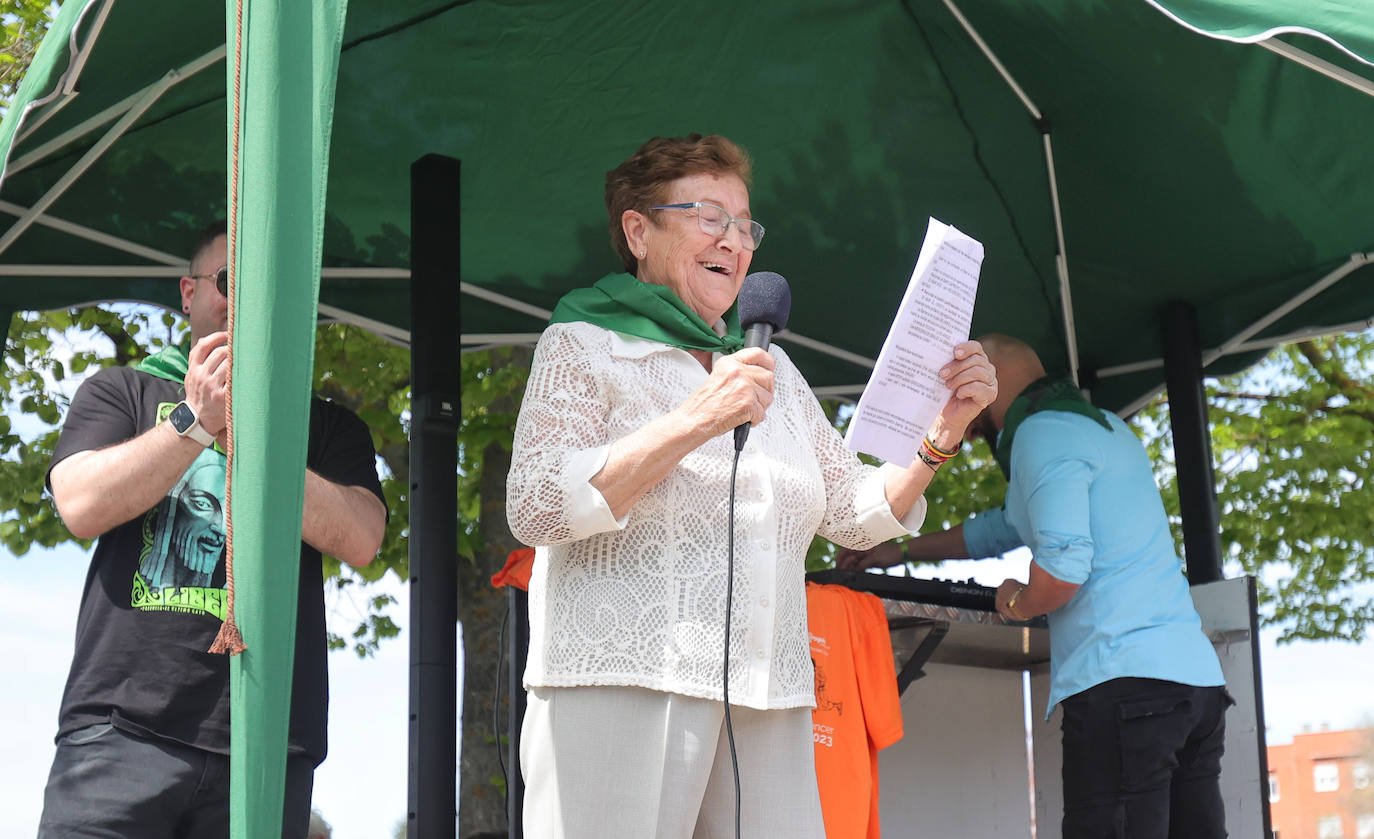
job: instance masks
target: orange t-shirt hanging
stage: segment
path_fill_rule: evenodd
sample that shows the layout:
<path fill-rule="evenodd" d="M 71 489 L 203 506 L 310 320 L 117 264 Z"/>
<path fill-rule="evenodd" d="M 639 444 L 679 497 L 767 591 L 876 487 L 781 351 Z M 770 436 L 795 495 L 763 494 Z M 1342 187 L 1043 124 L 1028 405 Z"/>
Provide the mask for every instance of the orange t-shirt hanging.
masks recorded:
<path fill-rule="evenodd" d="M 902 739 L 903 729 L 888 622 L 881 600 L 872 594 L 854 591 L 843 586 L 808 583 L 806 587 L 812 658 L 815 668 L 817 706 L 813 712 L 813 737 L 817 777 L 827 839 L 877 839 L 881 833 L 878 805 L 878 751 Z"/>
<path fill-rule="evenodd" d="M 510 552 L 505 567 L 491 576 L 491 586 L 496 587 L 511 585 L 524 591 L 528 591 L 535 553 L 535 548 L 523 547 Z"/>

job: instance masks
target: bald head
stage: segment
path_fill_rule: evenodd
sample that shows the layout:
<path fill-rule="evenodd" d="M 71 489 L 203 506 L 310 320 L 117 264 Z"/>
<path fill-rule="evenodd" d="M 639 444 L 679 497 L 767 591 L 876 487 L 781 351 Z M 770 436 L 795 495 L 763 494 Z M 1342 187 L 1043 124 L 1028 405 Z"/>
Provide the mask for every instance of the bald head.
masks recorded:
<path fill-rule="evenodd" d="M 1036 352 L 1027 344 L 1019 339 L 999 333 L 990 333 L 977 339 L 981 344 L 993 365 L 998 369 L 999 379 L 1004 365 L 1009 371 L 1013 367 L 1025 367 L 1038 370 L 1036 379 L 1044 375 L 1044 368 Z"/>
<path fill-rule="evenodd" d="M 1027 386 L 1046 375 L 1043 365 L 1035 351 L 1025 341 L 1004 334 L 992 333 L 977 338 L 995 369 L 998 382 L 998 397 L 987 409 L 987 417 L 998 431 L 1003 427 L 1005 415 L 1012 402 Z"/>

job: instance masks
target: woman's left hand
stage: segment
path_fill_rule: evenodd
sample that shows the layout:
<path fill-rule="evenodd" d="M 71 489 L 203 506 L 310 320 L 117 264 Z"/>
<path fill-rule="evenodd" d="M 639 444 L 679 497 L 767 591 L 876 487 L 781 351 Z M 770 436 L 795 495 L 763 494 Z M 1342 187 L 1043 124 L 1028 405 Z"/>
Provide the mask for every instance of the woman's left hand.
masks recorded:
<path fill-rule="evenodd" d="M 953 350 L 954 359 L 940 370 L 940 376 L 952 392 L 940 415 L 932 432 L 938 428 L 945 439 L 933 439 L 944 447 L 957 449 L 962 440 L 965 429 L 997 397 L 998 389 L 995 370 L 979 342 L 971 340 L 957 345 Z"/>

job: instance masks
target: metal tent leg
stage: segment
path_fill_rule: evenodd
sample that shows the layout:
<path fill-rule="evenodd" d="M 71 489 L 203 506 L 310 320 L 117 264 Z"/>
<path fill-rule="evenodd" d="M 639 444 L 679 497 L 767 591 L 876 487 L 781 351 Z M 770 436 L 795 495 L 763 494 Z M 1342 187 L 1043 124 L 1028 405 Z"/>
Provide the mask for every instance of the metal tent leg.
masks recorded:
<path fill-rule="evenodd" d="M 411 166 L 411 335 L 412 391 L 409 542 L 411 597 L 409 769 L 407 836 L 411 839 L 453 837 L 457 812 L 456 786 L 457 760 L 457 522 L 457 439 L 460 381 L 458 313 L 459 301 L 459 160 L 428 154 Z"/>
<path fill-rule="evenodd" d="M 1190 584 L 1194 585 L 1222 579 L 1220 554 L 1219 515 L 1215 491 L 1215 479 L 1201 362 L 1202 350 L 1196 310 L 1190 303 L 1171 303 L 1162 314 L 1162 341 L 1184 535 L 1184 550 Z"/>

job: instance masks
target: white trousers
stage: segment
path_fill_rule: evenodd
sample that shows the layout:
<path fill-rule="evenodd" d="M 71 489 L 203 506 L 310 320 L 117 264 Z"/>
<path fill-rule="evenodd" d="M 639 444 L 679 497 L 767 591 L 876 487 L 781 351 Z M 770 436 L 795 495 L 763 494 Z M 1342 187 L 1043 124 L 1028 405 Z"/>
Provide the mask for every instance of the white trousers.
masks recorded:
<path fill-rule="evenodd" d="M 525 784 L 524 835 L 539 839 L 733 839 L 735 810 L 734 779 L 722 703 L 640 688 L 592 687 L 531 688 L 521 734 L 521 765 Z M 740 777 L 742 839 L 824 839 L 824 829 L 814 766 L 811 709 L 761 710 L 730 706 Z"/>

